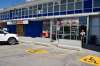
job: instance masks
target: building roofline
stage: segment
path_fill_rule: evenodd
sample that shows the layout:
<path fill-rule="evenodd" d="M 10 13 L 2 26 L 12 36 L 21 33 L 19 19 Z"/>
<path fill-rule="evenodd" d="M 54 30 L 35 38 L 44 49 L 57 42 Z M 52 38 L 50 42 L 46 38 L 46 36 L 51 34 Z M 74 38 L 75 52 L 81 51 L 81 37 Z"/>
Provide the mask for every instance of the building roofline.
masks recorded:
<path fill-rule="evenodd" d="M 3 12 L 5 12 L 11 10 L 22 8 L 26 8 L 30 6 L 33 6 L 37 4 L 40 4 L 50 2 L 57 1 L 59 0 L 34 0 L 36 1 L 26 2 L 22 4 L 17 5 L 9 8 L 4 8 L 4 9 L 0 11 L 0 13 Z"/>

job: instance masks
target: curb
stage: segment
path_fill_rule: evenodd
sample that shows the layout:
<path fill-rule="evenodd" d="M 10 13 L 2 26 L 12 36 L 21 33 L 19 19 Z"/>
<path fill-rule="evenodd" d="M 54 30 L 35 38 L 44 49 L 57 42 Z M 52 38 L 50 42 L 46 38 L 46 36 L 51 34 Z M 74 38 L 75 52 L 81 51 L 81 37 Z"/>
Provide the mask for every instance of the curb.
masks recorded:
<path fill-rule="evenodd" d="M 20 41 L 20 43 L 31 43 L 32 45 L 32 43 L 36 45 L 39 45 L 48 47 L 53 46 L 63 49 L 75 50 L 79 51 L 83 49 L 80 47 L 67 45 L 59 44 L 50 42 L 46 43 L 47 42 L 41 42 L 33 40 L 34 41 Z"/>
<path fill-rule="evenodd" d="M 79 51 L 83 49 L 81 47 L 73 46 L 66 45 L 56 44 L 48 43 L 50 44 L 39 42 L 33 42 L 39 45 L 50 47 L 48 46 L 55 46 L 62 49 L 66 49 L 75 50 Z"/>
<path fill-rule="evenodd" d="M 48 43 L 37 42 L 33 42 L 37 45 L 40 45 L 48 47 L 50 46 L 54 46 L 50 43 L 46 44 Z"/>
<path fill-rule="evenodd" d="M 80 47 L 75 46 L 63 45 L 58 45 L 57 47 L 65 49 L 75 50 L 79 51 L 83 49 Z"/>

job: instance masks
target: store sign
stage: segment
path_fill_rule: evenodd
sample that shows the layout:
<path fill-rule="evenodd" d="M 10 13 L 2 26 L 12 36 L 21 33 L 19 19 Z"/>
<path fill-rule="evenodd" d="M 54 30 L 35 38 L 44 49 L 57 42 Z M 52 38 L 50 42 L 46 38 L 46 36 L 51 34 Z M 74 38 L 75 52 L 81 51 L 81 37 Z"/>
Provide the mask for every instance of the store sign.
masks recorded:
<path fill-rule="evenodd" d="M 7 25 L 16 25 L 16 21 L 9 21 L 8 20 Z"/>
<path fill-rule="evenodd" d="M 17 21 L 17 24 L 23 24 L 23 21 Z"/>
<path fill-rule="evenodd" d="M 23 23 L 24 24 L 28 24 L 29 23 L 28 20 L 24 20 Z"/>
<path fill-rule="evenodd" d="M 81 59 L 79 60 L 85 63 L 92 64 L 93 65 L 100 66 L 100 57 L 96 57 L 96 56 L 89 55 L 89 56 L 84 57 Z"/>
<path fill-rule="evenodd" d="M 67 19 L 65 23 L 67 26 L 71 26 L 69 25 L 74 26 L 78 26 L 79 24 L 79 19 Z"/>
<path fill-rule="evenodd" d="M 16 24 L 28 24 L 28 20 L 20 20 L 16 22 L 18 23 Z"/>

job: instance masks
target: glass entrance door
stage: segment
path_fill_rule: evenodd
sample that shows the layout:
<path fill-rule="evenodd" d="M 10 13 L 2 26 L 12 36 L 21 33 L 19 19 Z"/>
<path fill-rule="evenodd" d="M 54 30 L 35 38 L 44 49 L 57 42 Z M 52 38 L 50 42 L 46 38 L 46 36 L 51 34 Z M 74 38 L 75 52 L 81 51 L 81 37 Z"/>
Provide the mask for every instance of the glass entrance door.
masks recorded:
<path fill-rule="evenodd" d="M 56 20 L 58 19 L 54 20 L 54 21 L 52 25 L 52 29 L 53 27 L 52 31 L 52 35 L 53 39 L 57 39 L 55 40 L 60 39 L 67 39 L 74 40 L 78 40 L 79 34 L 79 19 L 77 18 L 68 18 L 66 19 L 62 19 Z"/>
<path fill-rule="evenodd" d="M 64 21 L 64 39 L 77 40 L 77 39 L 79 35 L 79 19 L 75 18 L 71 18 L 69 19 L 68 19 Z"/>

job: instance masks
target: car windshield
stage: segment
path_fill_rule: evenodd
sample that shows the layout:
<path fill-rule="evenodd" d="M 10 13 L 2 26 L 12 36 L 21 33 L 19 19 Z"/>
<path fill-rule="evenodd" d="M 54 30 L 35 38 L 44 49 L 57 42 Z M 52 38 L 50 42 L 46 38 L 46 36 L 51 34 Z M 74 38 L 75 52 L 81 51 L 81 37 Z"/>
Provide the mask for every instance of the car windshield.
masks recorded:
<path fill-rule="evenodd" d="M 0 29 L 0 33 L 9 33 L 7 31 L 1 30 Z"/>
<path fill-rule="evenodd" d="M 5 33 L 9 33 L 7 31 L 3 31 Z"/>

